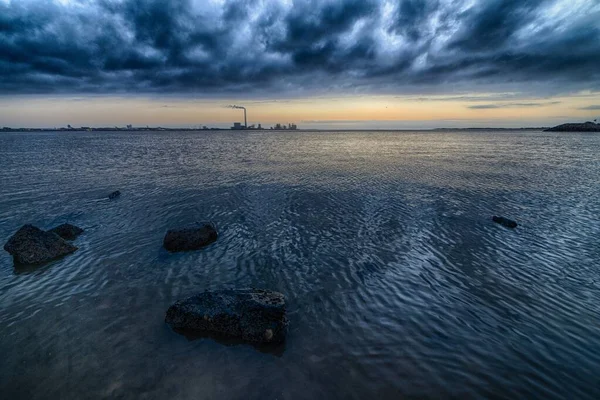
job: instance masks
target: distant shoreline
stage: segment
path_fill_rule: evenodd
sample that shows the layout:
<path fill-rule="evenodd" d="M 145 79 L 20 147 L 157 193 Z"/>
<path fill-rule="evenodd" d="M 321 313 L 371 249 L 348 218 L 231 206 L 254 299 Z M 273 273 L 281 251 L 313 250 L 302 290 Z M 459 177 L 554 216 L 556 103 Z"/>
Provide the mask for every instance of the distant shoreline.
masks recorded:
<path fill-rule="evenodd" d="M 110 128 L 106 127 L 92 128 L 5 128 L 0 129 L 0 133 L 39 132 L 155 132 L 159 131 L 172 132 L 200 132 L 219 131 L 242 132 L 296 132 L 300 131 L 305 132 L 362 132 L 367 131 L 390 132 L 432 132 L 455 131 L 549 131 L 554 128 L 543 127 L 519 128 L 493 128 L 489 127 L 479 128 L 472 127 L 466 128 L 442 128 L 420 129 L 384 129 L 378 128 L 374 129 L 370 128 L 360 129 L 271 129 L 243 129 L 239 130 L 226 128 L 170 128 L 156 127 L 134 128 Z"/>

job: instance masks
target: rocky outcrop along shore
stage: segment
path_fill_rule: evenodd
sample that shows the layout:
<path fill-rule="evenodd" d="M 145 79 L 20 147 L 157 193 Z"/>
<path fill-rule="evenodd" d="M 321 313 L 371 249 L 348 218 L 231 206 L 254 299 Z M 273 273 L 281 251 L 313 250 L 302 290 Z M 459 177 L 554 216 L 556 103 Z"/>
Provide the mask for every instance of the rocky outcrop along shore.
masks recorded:
<path fill-rule="evenodd" d="M 551 128 L 550 128 L 545 131 L 552 132 L 600 132 L 600 124 L 588 121 L 584 123 L 570 123 L 564 124 Z"/>

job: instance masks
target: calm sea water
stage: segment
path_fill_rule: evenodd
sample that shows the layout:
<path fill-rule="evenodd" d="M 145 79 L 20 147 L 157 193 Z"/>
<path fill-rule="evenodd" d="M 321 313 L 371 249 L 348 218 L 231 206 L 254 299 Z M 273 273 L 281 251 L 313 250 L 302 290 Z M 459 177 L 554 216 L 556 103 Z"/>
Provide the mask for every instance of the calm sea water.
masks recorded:
<path fill-rule="evenodd" d="M 76 242 L 79 252 L 40 268 L 15 268 L 7 252 L 0 253 L 0 391 L 2 398 L 55 399 L 112 398 L 187 399 L 457 398 L 600 399 L 600 135 L 510 131 L 506 132 L 387 132 L 25 133 L 0 135 L 0 239 L 4 242 L 25 222 L 47 229 L 67 221 L 87 230 Z M 280 291 L 287 295 L 290 329 L 285 345 L 270 350 L 207 338 L 189 338 L 173 332 L 162 321 L 170 303 L 206 289 L 256 287 Z M 201 221 L 214 221 L 220 232 L 219 241 L 202 251 L 169 255 L 161 246 L 166 229 Z M 490 222 L 494 213 L 516 219 L 521 225 L 514 231 Z M 107 194 L 118 189 L 123 195 L 116 201 L 107 201 Z"/>

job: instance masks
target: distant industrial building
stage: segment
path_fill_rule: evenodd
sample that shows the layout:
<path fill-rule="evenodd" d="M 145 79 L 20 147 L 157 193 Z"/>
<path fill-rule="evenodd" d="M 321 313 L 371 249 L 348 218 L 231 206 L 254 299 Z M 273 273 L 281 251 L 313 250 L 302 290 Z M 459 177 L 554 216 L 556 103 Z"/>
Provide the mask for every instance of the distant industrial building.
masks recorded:
<path fill-rule="evenodd" d="M 243 125 L 239 122 L 235 122 L 231 128 L 229 129 L 236 130 L 262 130 L 263 128 L 261 124 L 255 125 L 254 124 L 249 126 Z"/>
<path fill-rule="evenodd" d="M 237 105 L 229 105 L 225 107 L 236 109 L 240 109 L 244 111 L 244 123 L 238 122 L 234 122 L 233 126 L 229 129 L 234 130 L 260 130 L 264 129 L 260 123 L 256 125 L 252 125 L 248 126 L 247 117 L 247 110 L 245 107 Z M 297 125 L 292 123 L 287 124 L 279 124 L 279 123 L 269 129 L 274 130 L 296 130 L 298 129 Z"/>
<path fill-rule="evenodd" d="M 234 105 L 230 105 L 229 108 L 240 109 L 242 109 L 244 112 L 244 124 L 242 127 L 241 123 L 234 123 L 234 125 L 231 129 L 237 130 L 238 129 L 246 129 L 248 128 L 247 121 L 247 111 L 245 107 L 241 106 Z"/>
<path fill-rule="evenodd" d="M 293 124 L 291 123 L 286 126 L 285 124 L 279 124 L 279 123 L 270 129 L 279 130 L 296 130 L 298 129 L 296 124 Z"/>

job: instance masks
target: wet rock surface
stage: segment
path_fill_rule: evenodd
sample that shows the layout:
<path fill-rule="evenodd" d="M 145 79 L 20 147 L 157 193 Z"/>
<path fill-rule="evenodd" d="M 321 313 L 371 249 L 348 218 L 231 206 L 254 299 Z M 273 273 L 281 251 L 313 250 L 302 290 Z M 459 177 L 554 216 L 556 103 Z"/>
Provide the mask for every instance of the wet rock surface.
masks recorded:
<path fill-rule="evenodd" d="M 493 216 L 492 219 L 495 222 L 509 228 L 515 228 L 519 225 L 514 221 L 504 217 L 497 216 Z"/>
<path fill-rule="evenodd" d="M 78 248 L 67 242 L 58 235 L 54 233 L 44 231 L 32 225 L 24 225 L 10 238 L 4 246 L 5 250 L 12 255 L 15 263 L 29 265 L 45 263 L 78 250 Z"/>
<path fill-rule="evenodd" d="M 283 343 L 287 330 L 288 323 L 286 315 L 285 298 L 283 294 L 267 290 L 249 289 L 234 290 L 207 291 L 177 302 L 170 307 L 166 314 L 165 322 L 174 328 L 222 335 L 228 337 L 237 338 L 250 343 L 264 344 L 269 343 Z"/>
<path fill-rule="evenodd" d="M 169 230 L 165 236 L 163 241 L 163 245 L 165 249 L 171 252 L 176 252 L 197 250 L 216 241 L 218 236 L 216 229 L 212 226 L 207 224 L 199 227 L 186 228 L 174 230 Z"/>
<path fill-rule="evenodd" d="M 80 234 L 84 232 L 84 230 L 76 226 L 66 223 L 54 228 L 48 231 L 54 233 L 58 235 L 65 240 L 75 240 Z"/>

